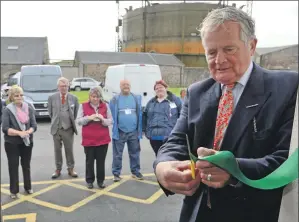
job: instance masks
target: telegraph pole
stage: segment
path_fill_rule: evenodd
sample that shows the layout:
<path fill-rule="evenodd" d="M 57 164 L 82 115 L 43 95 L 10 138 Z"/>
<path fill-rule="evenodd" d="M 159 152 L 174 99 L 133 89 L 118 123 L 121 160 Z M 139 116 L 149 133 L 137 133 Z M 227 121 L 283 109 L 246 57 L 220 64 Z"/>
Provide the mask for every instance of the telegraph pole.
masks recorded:
<path fill-rule="evenodd" d="M 147 8 L 146 3 L 146 1 L 144 1 L 145 5 L 144 3 L 143 18 L 143 26 L 144 24 L 143 31 L 143 52 L 146 52 L 146 6 Z"/>
<path fill-rule="evenodd" d="M 117 15 L 118 13 L 117 18 L 117 23 L 118 23 L 116 27 L 117 37 L 117 52 L 120 52 L 121 51 L 121 47 L 120 34 L 120 28 L 122 25 L 122 20 L 120 18 L 120 12 L 119 1 L 116 1 L 117 5 L 117 11 L 118 9 Z"/>

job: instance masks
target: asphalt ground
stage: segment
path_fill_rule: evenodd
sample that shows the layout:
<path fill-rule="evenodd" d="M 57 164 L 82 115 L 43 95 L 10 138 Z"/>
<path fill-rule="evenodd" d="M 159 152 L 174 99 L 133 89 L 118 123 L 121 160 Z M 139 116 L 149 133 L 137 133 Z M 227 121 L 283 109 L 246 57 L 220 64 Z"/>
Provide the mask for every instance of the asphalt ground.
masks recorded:
<path fill-rule="evenodd" d="M 110 143 L 106 159 L 106 188 L 102 190 L 98 189 L 95 182 L 95 188 L 91 190 L 86 188 L 84 179 L 85 171 L 85 156 L 83 148 L 81 145 L 81 128 L 78 127 L 79 133 L 75 138 L 74 153 L 76 162 L 75 169 L 79 176 L 75 179 L 70 178 L 67 174 L 64 155 L 64 164 L 61 177 L 57 180 L 52 180 L 51 176 L 55 169 L 53 141 L 50 132 L 50 120 L 38 120 L 38 129 L 34 136 L 34 144 L 31 165 L 31 175 L 34 193 L 33 195 L 25 195 L 23 187 L 23 178 L 21 168 L 19 166 L 20 190 L 20 198 L 16 200 L 11 200 L 9 196 L 9 185 L 8 166 L 7 159 L 3 144 L 3 136 L 1 133 L 1 202 L 5 222 L 72 222 L 174 222 L 178 221 L 183 197 L 178 195 L 166 197 L 158 185 L 152 167 L 155 156 L 147 140 L 143 139 L 141 142 L 141 173 L 145 176 L 145 181 L 138 181 L 132 178 L 130 172 L 127 148 L 124 151 L 123 158 L 122 181 L 117 183 L 113 183 L 111 170 L 112 160 L 112 148 Z"/>

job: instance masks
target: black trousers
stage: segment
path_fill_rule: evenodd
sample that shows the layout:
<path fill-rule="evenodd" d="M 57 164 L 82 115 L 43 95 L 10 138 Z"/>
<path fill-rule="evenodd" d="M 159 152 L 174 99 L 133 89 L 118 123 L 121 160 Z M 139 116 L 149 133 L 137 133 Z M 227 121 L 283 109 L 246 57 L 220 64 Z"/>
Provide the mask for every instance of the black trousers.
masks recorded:
<path fill-rule="evenodd" d="M 164 144 L 164 141 L 160 140 L 150 140 L 150 144 L 152 148 L 155 153 L 156 157 L 158 152 L 158 151 L 163 144 Z"/>
<path fill-rule="evenodd" d="M 104 144 L 106 145 L 96 146 L 84 147 L 84 149 L 86 157 L 86 173 L 85 177 L 87 183 L 93 183 L 95 180 L 94 164 L 94 160 L 96 160 L 96 167 L 97 173 L 96 171 L 97 177 L 97 183 L 102 183 L 105 179 L 105 161 L 107 153 L 108 148 L 108 144 Z"/>
<path fill-rule="evenodd" d="M 31 186 L 31 178 L 30 165 L 32 153 L 32 150 L 33 144 L 29 145 L 31 146 L 25 146 L 25 144 L 13 144 L 5 142 L 4 145 L 8 160 L 8 164 L 10 181 L 10 193 L 15 194 L 19 193 L 19 159 L 21 159 L 21 164 L 23 173 L 24 183 L 24 189 L 29 191 L 32 187 Z"/>

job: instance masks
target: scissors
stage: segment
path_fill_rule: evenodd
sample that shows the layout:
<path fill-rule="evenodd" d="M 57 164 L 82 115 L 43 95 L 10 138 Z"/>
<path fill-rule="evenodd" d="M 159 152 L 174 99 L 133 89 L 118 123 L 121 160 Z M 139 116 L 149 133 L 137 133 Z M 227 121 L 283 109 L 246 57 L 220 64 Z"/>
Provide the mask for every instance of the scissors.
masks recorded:
<path fill-rule="evenodd" d="M 195 163 L 197 159 L 196 158 L 191 152 L 191 150 L 188 136 L 186 133 L 186 138 L 188 150 L 189 155 L 191 164 L 191 170 L 192 178 L 195 179 Z"/>

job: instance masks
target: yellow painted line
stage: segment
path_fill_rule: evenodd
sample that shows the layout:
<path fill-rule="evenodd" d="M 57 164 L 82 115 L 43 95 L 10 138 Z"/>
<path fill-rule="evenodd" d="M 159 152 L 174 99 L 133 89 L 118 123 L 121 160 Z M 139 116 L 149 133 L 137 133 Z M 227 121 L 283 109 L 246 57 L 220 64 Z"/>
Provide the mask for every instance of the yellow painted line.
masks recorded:
<path fill-rule="evenodd" d="M 154 202 L 161 197 L 164 193 L 162 189 L 160 189 L 145 201 L 149 204 L 155 203 Z"/>
<path fill-rule="evenodd" d="M 19 200 L 16 200 L 1 206 L 2 208 L 2 210 L 4 210 L 14 206 L 23 202 L 25 200 L 21 199 L 17 199 Z"/>
<path fill-rule="evenodd" d="M 10 191 L 4 188 L 1 188 L 1 193 L 3 193 L 9 195 L 10 195 Z"/>
<path fill-rule="evenodd" d="M 32 213 L 28 214 L 24 214 L 12 215 L 7 215 L 3 217 L 4 222 L 8 220 L 24 219 L 25 219 L 25 222 L 36 222 L 36 213 Z"/>
<path fill-rule="evenodd" d="M 117 183 L 115 183 L 109 186 L 104 189 L 100 190 L 93 189 L 89 189 L 82 185 L 70 183 L 71 182 L 64 182 L 65 185 L 67 185 L 80 189 L 94 192 L 96 193 L 86 198 L 71 206 L 66 208 L 61 209 L 59 210 L 63 210 L 65 212 L 72 212 L 81 207 L 85 205 L 91 201 L 97 198 L 102 195 L 106 195 L 108 191 L 109 191 L 117 187 L 126 181 L 127 181 L 127 179 L 123 179 L 123 180 Z"/>
<path fill-rule="evenodd" d="M 49 191 L 56 188 L 60 187 L 62 185 L 59 183 L 55 184 L 54 184 L 50 186 L 36 192 L 31 195 L 25 197 L 27 197 L 32 198 L 39 195 Z"/>
<path fill-rule="evenodd" d="M 49 208 L 59 211 L 68 212 L 68 207 L 66 207 L 58 205 L 48 202 L 33 198 L 26 201 L 42 206 L 43 206 L 47 208 Z"/>
<path fill-rule="evenodd" d="M 62 185 L 60 184 L 54 184 L 35 193 L 31 195 L 26 196 L 21 194 L 18 194 L 18 197 L 20 197 L 16 200 L 6 204 L 2 206 L 3 211 L 4 210 L 14 206 L 23 202 L 27 201 L 31 202 L 32 199 L 35 200 L 34 197 L 46 192 L 50 190 L 58 187 Z M 5 194 L 10 195 L 10 191 L 3 188 L 1 188 L 1 192 Z"/>
<path fill-rule="evenodd" d="M 138 203 L 147 204 L 147 201 L 142 199 L 137 198 L 124 195 L 120 194 L 112 193 L 113 192 L 108 192 L 104 194 L 111 197 L 113 197 L 126 200 L 129 201 Z"/>
<path fill-rule="evenodd" d="M 73 183 L 64 181 L 63 184 L 69 186 L 79 189 L 86 191 L 95 192 L 96 192 L 96 189 L 89 189 L 85 186 L 78 184 Z"/>
<path fill-rule="evenodd" d="M 96 192 L 109 191 L 128 181 L 128 179 L 124 178 L 125 179 L 120 180 L 122 181 L 116 182 L 110 185 L 105 188 L 100 190 L 98 189 L 89 189 L 85 186 L 82 185 L 69 182 L 64 182 L 65 185 L 71 186 L 75 188 L 87 191 Z"/>
<path fill-rule="evenodd" d="M 67 211 L 64 212 L 72 212 L 81 207 L 85 205 L 91 201 L 95 199 L 104 194 L 104 192 L 97 192 L 90 196 L 75 204 L 69 207 L 68 207 Z"/>
<path fill-rule="evenodd" d="M 84 181 L 84 179 L 55 180 L 34 182 L 31 184 L 53 184 L 31 195 L 25 195 L 19 194 L 19 199 L 6 204 L 2 206 L 3 211 L 4 210 L 11 207 L 26 201 L 42 206 L 56 210 L 66 212 L 72 212 L 77 209 L 85 205 L 91 201 L 102 195 L 106 195 L 108 196 L 126 200 L 133 202 L 146 204 L 150 204 L 157 200 L 163 193 L 162 189 L 156 192 L 156 193 L 146 200 L 115 193 L 109 192 L 129 180 L 134 180 L 131 175 L 123 175 L 121 181 L 112 184 L 101 190 L 97 189 L 89 189 L 82 185 L 73 182 Z M 82 190 L 94 192 L 92 195 L 80 201 L 69 207 L 65 207 L 41 200 L 34 198 L 35 197 L 56 188 L 60 187 L 61 185 L 65 185 L 73 187 Z M 137 181 L 154 185 L 158 185 L 158 183 L 156 182 L 145 180 L 138 180 L 134 179 Z M 5 194 L 10 195 L 10 191 L 4 188 L 7 184 L 3 184 L 1 190 L 1 192 Z M 144 177 L 151 176 L 155 176 L 152 172 L 151 174 L 144 174 Z M 106 179 L 113 179 L 113 175 L 109 177 L 106 177 Z"/>
<path fill-rule="evenodd" d="M 42 181 L 38 181 L 32 182 L 32 185 L 37 185 L 52 184 L 60 183 L 64 181 L 84 181 L 84 179 L 82 178 L 78 178 L 80 179 L 76 179 L 60 180 L 54 180 Z M 1 184 L 1 187 L 8 187 L 11 185 L 9 184 Z M 23 183 L 19 183 L 20 187 L 21 186 L 25 185 Z"/>
<path fill-rule="evenodd" d="M 72 179 L 58 180 L 54 180 L 40 181 L 36 181 L 32 182 L 32 185 L 38 185 L 49 184 L 62 183 L 66 181 L 67 182 L 78 182 L 85 181 L 85 179 L 83 178 L 75 178 L 77 179 Z M 154 176 L 156 175 L 153 173 L 147 173 L 142 175 L 145 177 L 149 177 Z M 131 175 L 121 175 L 122 178 L 132 178 Z M 113 179 L 114 176 L 109 176 L 105 177 L 106 180 L 110 180 Z M 7 184 L 1 184 L 1 187 L 8 187 L 11 185 Z M 23 183 L 19 183 L 20 186 L 24 185 Z"/>

